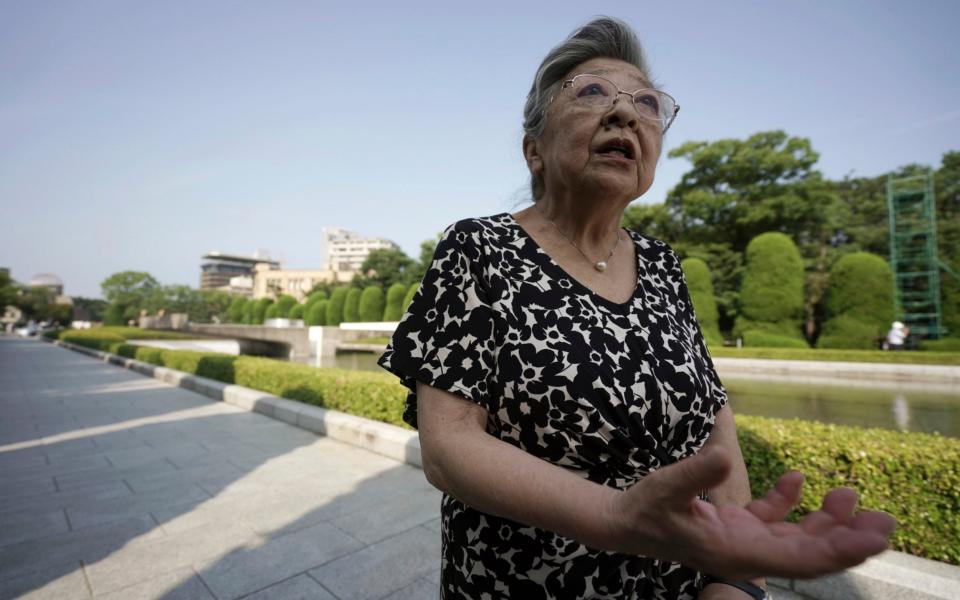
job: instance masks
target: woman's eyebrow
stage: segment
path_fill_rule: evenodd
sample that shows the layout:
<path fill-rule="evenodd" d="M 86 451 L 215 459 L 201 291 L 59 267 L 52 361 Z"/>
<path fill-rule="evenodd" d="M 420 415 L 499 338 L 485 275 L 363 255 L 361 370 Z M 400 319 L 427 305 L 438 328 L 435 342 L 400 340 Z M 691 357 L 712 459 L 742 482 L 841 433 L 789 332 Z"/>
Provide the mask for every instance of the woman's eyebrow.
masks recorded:
<path fill-rule="evenodd" d="M 635 89 L 646 89 L 654 87 L 652 82 L 646 80 L 638 76 L 633 76 L 640 85 L 640 87 Z M 601 67 L 592 71 L 593 72 L 589 74 L 602 75 L 608 75 L 613 74 L 616 72 L 610 69 Z"/>

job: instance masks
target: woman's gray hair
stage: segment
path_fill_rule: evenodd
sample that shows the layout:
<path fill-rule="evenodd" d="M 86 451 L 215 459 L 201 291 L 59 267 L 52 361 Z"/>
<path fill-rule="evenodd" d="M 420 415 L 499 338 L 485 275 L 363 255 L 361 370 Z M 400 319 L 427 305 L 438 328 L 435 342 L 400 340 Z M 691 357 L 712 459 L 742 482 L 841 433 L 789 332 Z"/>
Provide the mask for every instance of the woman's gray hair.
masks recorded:
<path fill-rule="evenodd" d="M 609 17 L 602 17 L 594 20 L 577 30 L 566 40 L 548 53 L 539 66 L 525 104 L 523 125 L 526 137 L 537 139 L 544 129 L 546 108 L 561 85 L 564 77 L 579 64 L 594 58 L 604 57 L 622 60 L 635 66 L 647 80 L 652 81 L 641 44 L 632 29 L 622 21 Z M 534 200 L 539 199 L 543 192 L 543 181 L 531 174 L 531 184 Z"/>

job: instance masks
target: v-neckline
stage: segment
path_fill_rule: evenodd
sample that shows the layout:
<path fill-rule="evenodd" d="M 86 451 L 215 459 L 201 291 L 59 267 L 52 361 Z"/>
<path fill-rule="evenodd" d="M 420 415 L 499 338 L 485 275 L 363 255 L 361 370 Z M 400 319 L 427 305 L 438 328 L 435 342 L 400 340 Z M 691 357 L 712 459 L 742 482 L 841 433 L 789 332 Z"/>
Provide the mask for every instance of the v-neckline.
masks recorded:
<path fill-rule="evenodd" d="M 599 301 L 606 306 L 618 311 L 629 309 L 634 303 L 638 294 L 641 290 L 642 269 L 641 256 L 634 233 L 624 228 L 634 247 L 636 277 L 633 290 L 625 302 L 617 302 L 600 294 L 573 276 L 550 256 L 534 238 L 519 222 L 510 212 L 502 213 L 527 241 L 531 244 L 538 254 L 544 257 L 544 263 L 559 275 L 571 282 L 572 285 L 577 287 Z"/>

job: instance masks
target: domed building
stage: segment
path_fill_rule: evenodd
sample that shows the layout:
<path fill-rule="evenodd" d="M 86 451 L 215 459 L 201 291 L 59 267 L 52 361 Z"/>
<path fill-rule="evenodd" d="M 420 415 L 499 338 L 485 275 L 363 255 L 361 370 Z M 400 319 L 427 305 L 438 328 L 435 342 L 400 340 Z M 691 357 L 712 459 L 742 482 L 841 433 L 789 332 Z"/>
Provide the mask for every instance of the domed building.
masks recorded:
<path fill-rule="evenodd" d="M 64 285 L 62 279 L 56 275 L 51 273 L 40 273 L 31 278 L 28 283 L 28 287 L 48 287 L 57 296 L 63 296 Z"/>

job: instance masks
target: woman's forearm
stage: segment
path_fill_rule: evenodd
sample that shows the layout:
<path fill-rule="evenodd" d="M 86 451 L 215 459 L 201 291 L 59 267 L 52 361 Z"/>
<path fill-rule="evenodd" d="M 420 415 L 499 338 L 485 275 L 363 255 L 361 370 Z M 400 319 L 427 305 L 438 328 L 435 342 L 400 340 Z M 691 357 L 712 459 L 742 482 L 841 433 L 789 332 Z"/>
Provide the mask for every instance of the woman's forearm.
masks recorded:
<path fill-rule="evenodd" d="M 593 548 L 604 549 L 609 542 L 602 516 L 606 513 L 603 509 L 619 491 L 590 481 L 562 468 L 547 462 L 490 435 L 477 422 L 477 406 L 452 395 L 441 399 L 435 395 L 448 393 L 421 385 L 417 390 L 420 399 L 419 420 L 422 458 L 427 479 L 437 488 L 480 511 L 555 532 Z"/>
<path fill-rule="evenodd" d="M 485 433 L 462 436 L 446 447 L 456 446 L 457 452 L 449 455 L 442 462 L 442 473 L 438 487 L 459 500 L 483 512 L 555 532 L 598 549 L 608 549 L 600 509 L 618 491 L 595 483 L 533 456 Z"/>
<path fill-rule="evenodd" d="M 705 445 L 715 445 L 723 448 L 732 459 L 732 469 L 729 477 L 716 487 L 709 490 L 709 495 L 712 503 L 718 506 L 732 504 L 739 506 L 744 506 L 752 500 L 748 475 L 742 453 L 738 442 L 733 413 L 729 403 L 717 412 L 714 427 Z"/>

